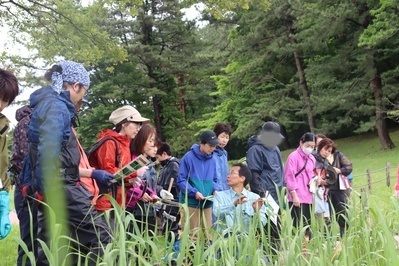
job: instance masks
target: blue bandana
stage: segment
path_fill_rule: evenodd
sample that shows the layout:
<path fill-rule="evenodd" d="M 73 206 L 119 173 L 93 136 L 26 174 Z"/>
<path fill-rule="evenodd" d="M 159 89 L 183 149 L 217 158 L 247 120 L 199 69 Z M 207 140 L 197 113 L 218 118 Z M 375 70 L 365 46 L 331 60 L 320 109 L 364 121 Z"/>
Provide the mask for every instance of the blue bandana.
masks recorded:
<path fill-rule="evenodd" d="M 62 87 L 64 82 L 74 83 L 78 83 L 89 88 L 90 84 L 90 80 L 89 75 L 87 71 L 82 64 L 67 60 L 63 60 L 55 64 L 62 67 L 62 73 L 57 73 L 59 72 L 54 71 L 52 75 L 52 87 L 59 95 L 62 91 Z"/>

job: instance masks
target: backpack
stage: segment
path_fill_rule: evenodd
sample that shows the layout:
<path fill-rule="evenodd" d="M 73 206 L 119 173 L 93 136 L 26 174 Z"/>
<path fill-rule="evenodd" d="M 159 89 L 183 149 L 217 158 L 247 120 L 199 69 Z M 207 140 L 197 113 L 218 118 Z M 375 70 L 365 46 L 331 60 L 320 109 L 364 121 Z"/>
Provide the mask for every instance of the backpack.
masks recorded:
<path fill-rule="evenodd" d="M 112 140 L 115 144 L 116 149 L 115 158 L 115 164 L 119 169 L 120 161 L 121 163 L 119 151 L 118 144 L 116 139 L 112 137 L 105 137 L 101 139 L 101 140 L 94 144 L 94 146 L 87 152 L 86 152 L 90 165 L 98 165 L 98 161 L 97 157 L 93 155 L 96 150 L 102 146 L 102 144 L 109 140 Z"/>
<path fill-rule="evenodd" d="M 30 115 L 32 111 L 30 105 L 26 105 L 16 110 L 16 118 L 18 121 L 13 133 L 13 139 L 12 150 L 10 160 L 10 166 L 9 170 L 11 173 L 11 181 L 13 185 L 15 184 L 20 190 L 24 184 L 22 184 L 18 176 L 21 171 L 23 167 L 24 158 L 28 151 L 28 143 L 27 132 L 30 120 Z"/>
<path fill-rule="evenodd" d="M 117 141 L 115 138 L 111 137 L 104 137 L 96 143 L 94 145 L 88 152 L 86 152 L 90 165 L 98 165 L 98 160 L 96 156 L 94 156 L 94 152 L 99 148 L 107 141 L 113 141 L 115 144 L 116 149 L 115 156 L 115 163 L 116 167 L 120 167 L 121 160 Z M 100 192 L 100 194 L 105 194 L 111 191 L 114 198 L 116 198 L 116 193 L 118 185 L 119 186 L 118 182 L 115 183 L 105 184 L 97 182 Z"/>

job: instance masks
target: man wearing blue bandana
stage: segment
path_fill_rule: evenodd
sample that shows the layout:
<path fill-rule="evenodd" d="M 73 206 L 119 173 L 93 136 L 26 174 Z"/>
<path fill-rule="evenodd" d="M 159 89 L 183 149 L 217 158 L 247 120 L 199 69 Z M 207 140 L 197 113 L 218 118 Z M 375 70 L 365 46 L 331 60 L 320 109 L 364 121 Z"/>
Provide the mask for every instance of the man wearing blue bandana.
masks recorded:
<path fill-rule="evenodd" d="M 39 206 L 38 217 L 32 217 L 38 221 L 38 238 L 50 246 L 48 233 L 55 228 L 48 227 L 61 222 L 65 230 L 62 234 L 66 234 L 79 243 L 65 243 L 71 246 L 70 250 L 60 249 L 70 253 L 76 248 L 83 256 L 80 261 L 88 260 L 88 265 L 96 265 L 97 256 L 101 256 L 102 252 L 101 246 L 109 244 L 110 238 L 106 224 L 90 204 L 92 196 L 85 187 L 81 185 L 79 169 L 80 155 L 77 140 L 71 129 L 71 121 L 75 114 L 75 107 L 86 95 L 90 85 L 89 75 L 83 65 L 70 61 L 60 61 L 47 71 L 45 77 L 52 81 L 52 85 L 35 91 L 30 98 L 30 104 L 33 110 L 28 130 L 29 151 L 24 161 L 24 165 L 20 178 L 23 185 L 22 195 L 27 200 L 36 202 Z M 40 244 L 38 243 L 36 265 L 50 265 Z M 67 264 L 77 265 L 77 256 L 72 256 L 74 261 L 70 261 L 70 255 L 63 254 Z M 50 210 L 56 214 L 50 221 Z"/>

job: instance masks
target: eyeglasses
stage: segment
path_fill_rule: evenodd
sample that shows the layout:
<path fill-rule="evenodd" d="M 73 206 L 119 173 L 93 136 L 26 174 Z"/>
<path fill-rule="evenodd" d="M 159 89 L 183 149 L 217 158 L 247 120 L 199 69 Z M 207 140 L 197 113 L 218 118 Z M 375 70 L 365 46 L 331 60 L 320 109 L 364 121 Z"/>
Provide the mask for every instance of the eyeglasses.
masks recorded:
<path fill-rule="evenodd" d="M 88 95 L 88 91 L 89 89 L 83 86 L 82 87 L 85 91 L 84 97 L 86 97 Z"/>
<path fill-rule="evenodd" d="M 142 122 L 131 122 L 136 125 L 137 125 L 137 126 L 140 130 L 142 127 Z"/>
<path fill-rule="evenodd" d="M 235 171 L 231 171 L 230 170 L 229 175 L 239 175 L 239 173 Z"/>

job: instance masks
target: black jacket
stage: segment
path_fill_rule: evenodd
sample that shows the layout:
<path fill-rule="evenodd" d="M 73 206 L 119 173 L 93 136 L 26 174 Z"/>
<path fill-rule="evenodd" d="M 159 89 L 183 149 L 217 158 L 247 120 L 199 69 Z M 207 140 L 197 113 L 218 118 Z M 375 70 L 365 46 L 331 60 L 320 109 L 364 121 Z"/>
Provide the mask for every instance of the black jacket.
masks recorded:
<path fill-rule="evenodd" d="M 171 158 L 161 162 L 162 167 L 159 174 L 158 179 L 158 186 L 162 187 L 162 189 L 167 190 L 169 186 L 171 178 L 175 178 L 170 192 L 173 194 L 175 200 L 178 200 L 179 194 L 179 189 L 177 185 L 177 181 L 179 170 L 180 162 L 177 158 L 173 157 L 171 157 Z M 159 196 L 159 191 L 157 191 L 157 192 Z"/>

